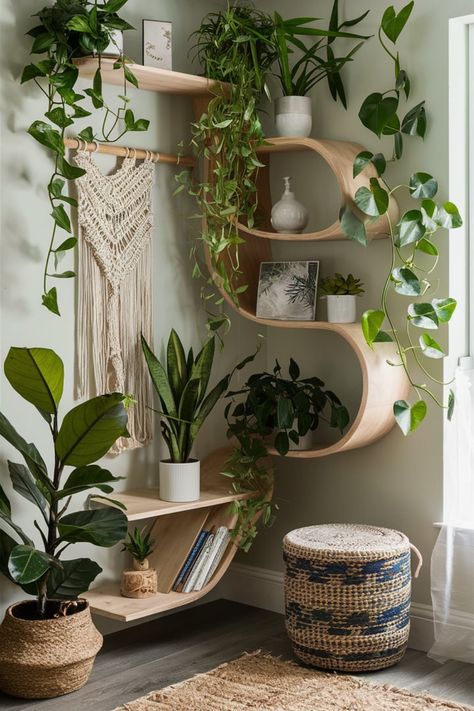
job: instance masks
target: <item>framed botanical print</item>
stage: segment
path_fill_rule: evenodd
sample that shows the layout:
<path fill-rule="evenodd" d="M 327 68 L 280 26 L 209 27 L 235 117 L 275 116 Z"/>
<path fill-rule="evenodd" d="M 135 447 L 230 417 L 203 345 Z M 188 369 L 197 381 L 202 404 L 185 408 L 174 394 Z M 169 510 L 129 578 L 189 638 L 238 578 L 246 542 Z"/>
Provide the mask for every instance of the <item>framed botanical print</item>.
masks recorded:
<path fill-rule="evenodd" d="M 256 315 L 261 318 L 281 320 L 295 320 L 310 321 L 316 319 L 316 305 L 319 268 L 319 261 L 284 261 L 280 262 L 261 262 L 260 269 Z"/>
<path fill-rule="evenodd" d="M 144 19 L 142 22 L 142 39 L 143 45 L 142 62 L 144 66 L 147 66 L 171 70 L 172 68 L 172 26 L 171 22 Z"/>

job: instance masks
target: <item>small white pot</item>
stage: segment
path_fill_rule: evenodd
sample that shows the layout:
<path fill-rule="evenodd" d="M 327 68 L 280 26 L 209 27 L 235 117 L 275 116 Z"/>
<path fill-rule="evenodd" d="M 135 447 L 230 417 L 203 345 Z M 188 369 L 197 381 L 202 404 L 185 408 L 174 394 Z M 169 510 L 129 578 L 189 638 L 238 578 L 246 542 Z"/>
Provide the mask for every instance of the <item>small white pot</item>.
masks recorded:
<path fill-rule="evenodd" d="M 327 312 L 328 322 L 333 323 L 351 323 L 355 322 L 357 318 L 356 307 L 356 295 L 327 295 Z"/>
<path fill-rule="evenodd" d="M 168 460 L 159 462 L 159 497 L 163 500 L 173 502 L 185 502 L 198 500 L 200 496 L 200 460 L 191 460 L 185 463 L 175 463 Z"/>
<path fill-rule="evenodd" d="M 307 137 L 310 135 L 312 126 L 312 110 L 310 97 L 304 96 L 284 96 L 276 99 L 275 106 L 275 119 L 277 132 L 279 136 L 288 137 Z"/>

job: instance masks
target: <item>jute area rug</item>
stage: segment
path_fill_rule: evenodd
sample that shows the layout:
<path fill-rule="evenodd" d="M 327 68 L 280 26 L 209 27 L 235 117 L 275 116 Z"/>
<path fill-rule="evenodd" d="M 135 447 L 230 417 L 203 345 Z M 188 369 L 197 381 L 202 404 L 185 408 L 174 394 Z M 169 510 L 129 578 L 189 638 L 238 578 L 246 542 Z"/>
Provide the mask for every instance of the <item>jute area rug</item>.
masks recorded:
<path fill-rule="evenodd" d="M 415 695 L 406 690 L 372 684 L 354 677 L 315 671 L 257 652 L 220 666 L 209 672 L 161 690 L 155 691 L 140 699 L 126 704 L 114 711 L 343 711 L 474 711 L 472 707 L 465 706 L 424 695 Z"/>

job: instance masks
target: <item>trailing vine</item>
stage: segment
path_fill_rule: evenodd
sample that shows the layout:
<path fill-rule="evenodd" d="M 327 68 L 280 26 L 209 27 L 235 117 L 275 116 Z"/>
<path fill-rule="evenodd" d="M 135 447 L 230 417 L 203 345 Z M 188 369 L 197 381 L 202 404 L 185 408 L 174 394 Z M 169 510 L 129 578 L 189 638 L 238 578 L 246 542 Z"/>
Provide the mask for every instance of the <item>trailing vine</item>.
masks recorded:
<path fill-rule="evenodd" d="M 33 81 L 46 99 L 47 109 L 43 116 L 48 120 L 35 120 L 27 131 L 33 138 L 50 150 L 54 161 L 54 170 L 48 184 L 48 196 L 53 224 L 44 266 L 42 303 L 52 313 L 60 315 L 56 286 L 50 286 L 51 279 L 74 278 L 75 271 L 58 271 L 61 259 L 77 245 L 77 237 L 73 236 L 70 217 L 63 204 L 77 208 L 77 201 L 64 193 L 66 182 L 80 177 L 85 171 L 67 162 L 64 141 L 66 131 L 76 120 L 91 116 L 92 112 L 83 106 L 86 95 L 91 101 L 93 109 L 103 111 L 104 115 L 100 131 L 96 133 L 90 125 L 77 135 L 85 141 L 115 142 L 129 131 L 146 131 L 150 122 L 145 119 L 137 119 L 129 105 L 130 100 L 127 94 L 127 84 L 138 86 L 137 80 L 126 64 L 130 61 L 121 52 L 113 68 L 124 72 L 123 94 L 119 96 L 121 103 L 117 108 L 111 107 L 105 100 L 102 93 L 101 54 L 113 39 L 114 30 L 125 31 L 134 29 L 130 24 L 118 16 L 117 12 L 126 4 L 127 0 L 109 0 L 102 5 L 96 0 L 57 0 L 53 6 L 44 8 L 36 15 L 40 22 L 27 33 L 33 38 L 31 55 L 47 55 L 42 59 L 28 64 L 22 72 L 21 83 Z M 98 57 L 98 67 L 91 87 L 78 94 L 75 88 L 80 73 L 73 59 L 96 53 Z M 59 241 L 58 233 L 62 230 L 71 236 Z"/>

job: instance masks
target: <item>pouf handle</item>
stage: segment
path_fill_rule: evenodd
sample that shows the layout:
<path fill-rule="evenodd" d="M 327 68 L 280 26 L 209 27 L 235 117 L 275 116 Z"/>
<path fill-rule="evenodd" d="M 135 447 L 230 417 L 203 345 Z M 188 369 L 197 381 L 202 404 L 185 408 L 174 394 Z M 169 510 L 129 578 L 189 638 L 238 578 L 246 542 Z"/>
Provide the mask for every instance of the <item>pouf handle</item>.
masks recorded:
<path fill-rule="evenodd" d="M 415 545 L 410 542 L 410 548 L 416 555 L 418 559 L 418 563 L 414 574 L 414 578 L 418 578 L 421 569 L 423 564 L 423 560 L 422 556 L 420 552 L 416 547 Z"/>

